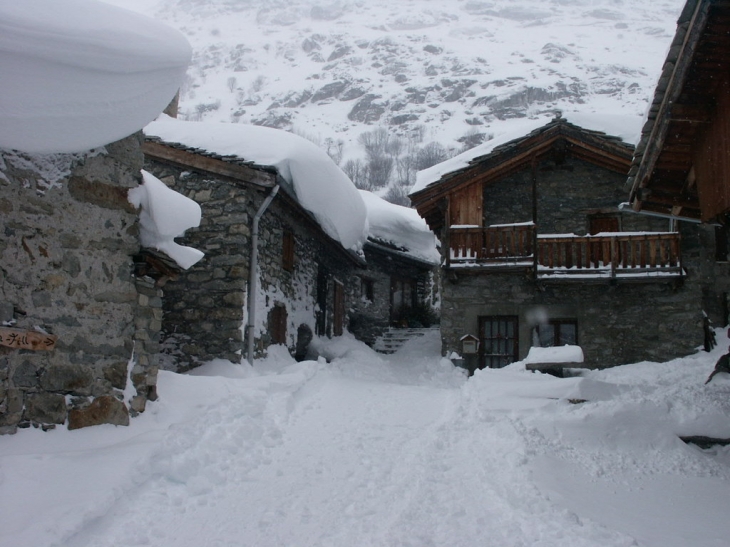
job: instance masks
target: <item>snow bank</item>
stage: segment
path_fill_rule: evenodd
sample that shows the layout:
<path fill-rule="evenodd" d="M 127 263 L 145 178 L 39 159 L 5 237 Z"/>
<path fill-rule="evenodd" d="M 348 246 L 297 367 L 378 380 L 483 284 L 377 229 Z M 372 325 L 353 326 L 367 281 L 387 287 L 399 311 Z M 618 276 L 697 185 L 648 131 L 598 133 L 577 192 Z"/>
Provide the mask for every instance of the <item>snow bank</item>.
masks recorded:
<path fill-rule="evenodd" d="M 293 134 L 280 130 L 253 125 L 182 121 L 163 115 L 143 129 L 147 135 L 157 137 L 166 142 L 182 144 L 224 156 L 232 155 L 259 165 L 275 167 L 283 179 L 292 184 L 299 203 L 315 217 L 325 232 L 348 249 L 359 249 L 366 238 L 366 210 L 363 201 L 354 185 L 324 151 L 309 141 Z"/>
<path fill-rule="evenodd" d="M 3 79 L 3 90 L 0 96 L 0 147 L 32 153 L 78 152 L 105 145 L 134 133 L 160 113 L 174 96 L 183 78 L 191 57 L 191 46 L 178 31 L 136 13 L 90 0 L 23 0 L 0 0 L 0 73 Z"/>
<path fill-rule="evenodd" d="M 730 436 L 728 384 L 703 384 L 728 342 L 724 330 L 717 329 L 718 348 L 665 363 L 641 363 L 586 373 L 583 377 L 561 379 L 513 367 L 479 370 L 468 380 L 441 358 L 438 330 L 390 355 L 377 354 L 350 336 L 318 340 L 332 359 L 297 363 L 284 351 L 257 362 L 253 368 L 222 361 L 208 363 L 197 375 L 159 372 L 159 397 L 127 427 L 105 425 L 73 431 L 60 427 L 47 433 L 33 427 L 0 438 L 0 546 L 191 547 L 241 544 L 241 537 L 259 546 L 382 545 L 530 545 L 576 547 L 675 547 L 727 545 L 727 507 L 730 502 L 730 446 L 702 450 L 682 442 L 676 435 Z"/>
<path fill-rule="evenodd" d="M 368 235 L 374 239 L 384 241 L 406 249 L 405 254 L 435 264 L 439 264 L 440 256 L 436 246 L 436 239 L 424 220 L 412 209 L 390 203 L 368 191 L 360 190 L 360 194 L 367 208 Z"/>
<path fill-rule="evenodd" d="M 542 117 L 534 119 L 527 118 L 505 121 L 499 125 L 500 132 L 492 139 L 463 153 L 427 169 L 418 172 L 416 182 L 410 190 L 411 195 L 438 181 L 445 175 L 466 167 L 476 158 L 489 154 L 496 148 L 509 142 L 526 136 L 531 132 L 542 127 L 550 122 L 553 118 Z M 568 122 L 588 130 L 604 132 L 608 135 L 619 137 L 625 142 L 632 144 L 637 144 L 640 136 L 642 121 L 640 116 L 578 113 L 569 113 Z"/>
<path fill-rule="evenodd" d="M 144 183 L 136 188 L 130 190 L 128 194 L 129 201 L 136 207 L 141 209 L 139 217 L 140 231 L 140 241 L 143 246 L 157 249 L 165 253 L 181 267 L 187 269 L 199 261 L 205 254 L 200 251 L 190 247 L 182 246 L 174 242 L 174 238 L 182 235 L 187 229 L 199 226 L 201 219 L 201 208 L 196 202 L 170 189 L 161 181 L 146 171 L 142 171 Z"/>

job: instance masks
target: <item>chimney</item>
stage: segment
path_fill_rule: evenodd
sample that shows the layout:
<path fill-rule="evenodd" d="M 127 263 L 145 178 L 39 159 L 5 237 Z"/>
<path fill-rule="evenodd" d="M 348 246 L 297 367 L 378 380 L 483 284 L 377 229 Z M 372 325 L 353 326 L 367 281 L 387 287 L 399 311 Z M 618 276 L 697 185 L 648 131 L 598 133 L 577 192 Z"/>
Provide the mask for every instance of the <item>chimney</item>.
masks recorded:
<path fill-rule="evenodd" d="M 177 118 L 178 112 L 179 94 L 179 90 L 168 105 L 162 112 L 173 118 Z"/>

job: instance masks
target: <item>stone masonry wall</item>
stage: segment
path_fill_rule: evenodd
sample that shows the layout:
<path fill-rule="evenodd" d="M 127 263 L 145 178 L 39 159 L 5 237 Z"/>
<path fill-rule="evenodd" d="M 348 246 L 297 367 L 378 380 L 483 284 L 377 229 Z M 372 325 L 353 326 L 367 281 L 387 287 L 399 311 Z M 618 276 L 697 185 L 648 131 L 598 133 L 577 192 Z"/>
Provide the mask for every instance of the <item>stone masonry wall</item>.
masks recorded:
<path fill-rule="evenodd" d="M 205 257 L 165 290 L 163 319 L 165 367 L 184 371 L 217 357 L 240 363 L 246 356 L 246 325 L 248 318 L 248 289 L 252 220 L 269 191 L 240 181 L 223 180 L 209 173 L 190 170 L 148 159 L 145 168 L 175 190 L 199 203 L 203 209 L 200 228 L 190 230 L 177 241 L 204 251 Z M 326 313 L 328 326 L 332 324 L 333 278 L 341 281 L 345 288 L 346 310 L 350 308 L 359 288 L 353 265 L 333 250 L 334 243 L 326 240 L 312 220 L 304 216 L 281 194 L 270 205 L 259 223 L 259 269 L 256 313 L 255 354 L 261 357 L 272 342 L 269 322 L 273 308 L 283 306 L 286 311 L 286 345 L 292 353 L 296 353 L 298 333 L 302 324 L 314 334 L 317 309 L 317 279 L 320 268 L 327 269 L 329 281 Z M 284 229 L 294 232 L 295 260 L 292 272 L 282 268 Z"/>
<path fill-rule="evenodd" d="M 583 349 L 588 367 L 602 367 L 648 360 L 664 360 L 693 352 L 703 341 L 702 320 L 703 300 L 708 303 L 712 317 L 725 324 L 720 311 L 725 307 L 723 289 L 713 286 L 718 268 L 709 257 L 707 228 L 681 223 L 683 263 L 688 274 L 682 283 L 592 284 L 574 281 L 562 284 L 540 284 L 534 280 L 531 269 L 504 273 L 470 274 L 458 272 L 444 275 L 442 281 L 443 296 L 441 324 L 444 354 L 461 351 L 459 339 L 466 334 L 478 335 L 479 316 L 503 315 L 517 316 L 519 321 L 519 358 L 525 357 L 532 342 L 532 330 L 539 319 L 577 319 L 579 343 Z M 624 176 L 570 158 L 561 167 L 545 161 L 538 168 L 538 233 L 566 233 L 587 234 L 589 214 L 615 212 L 618 204 L 625 199 Z M 487 186 L 484 191 L 484 225 L 532 221 L 532 187 L 530 170 L 526 170 Z M 669 221 L 630 213 L 620 214 L 620 228 L 624 231 L 669 231 Z"/>
<path fill-rule="evenodd" d="M 139 250 L 137 215 L 126 200 L 127 189 L 139 184 L 142 159 L 139 134 L 107 146 L 104 150 L 74 155 L 26 156 L 4 150 L 0 156 L 0 325 L 30 331 L 39 329 L 59 337 L 52 351 L 36 351 L 0 346 L 0 433 L 14 433 L 18 427 L 38 426 L 48 429 L 67 422 L 69 429 L 100 423 L 127 424 L 131 413 L 143 412 L 147 400 L 156 398 L 158 333 L 161 314 L 161 290 L 132 277 L 132 255 Z M 131 402 L 122 396 L 131 377 L 135 389 Z"/>
<path fill-rule="evenodd" d="M 616 286 L 574 283 L 559 285 L 538 286 L 526 273 L 520 274 L 463 275 L 455 282 L 448 279 L 444 280 L 441 326 L 445 352 L 460 351 L 459 339 L 466 334 L 478 335 L 479 317 L 496 315 L 517 316 L 519 323 L 519 359 L 526 357 L 532 342 L 532 330 L 541 318 L 560 319 L 576 319 L 578 326 L 578 342 L 584 351 L 586 367 L 597 368 L 637 362 L 644 360 L 661 361 L 692 353 L 702 342 L 702 316 L 698 301 L 691 298 L 696 292 L 666 284 L 620 284 Z"/>

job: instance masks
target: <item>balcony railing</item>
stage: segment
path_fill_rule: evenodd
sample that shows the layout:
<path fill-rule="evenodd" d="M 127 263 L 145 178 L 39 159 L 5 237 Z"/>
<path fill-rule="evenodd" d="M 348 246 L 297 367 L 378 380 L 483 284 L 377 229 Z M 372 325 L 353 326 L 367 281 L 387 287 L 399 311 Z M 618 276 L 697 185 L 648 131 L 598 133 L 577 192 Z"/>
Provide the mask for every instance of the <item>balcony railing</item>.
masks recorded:
<path fill-rule="evenodd" d="M 583 275 L 617 278 L 621 277 L 626 278 L 650 275 L 682 275 L 679 233 L 650 232 L 630 233 L 615 232 L 588 236 L 556 235 L 539 235 L 537 239 L 538 255 L 538 277 Z"/>
<path fill-rule="evenodd" d="M 449 232 L 450 246 L 448 265 L 452 267 L 471 268 L 479 267 L 486 269 L 508 266 L 535 267 L 535 276 L 541 279 L 555 278 L 632 278 L 682 275 L 681 258 L 681 241 L 678 233 L 661 232 L 619 232 L 585 236 L 566 234 L 537 235 L 534 223 L 526 223 L 485 227 L 452 226 Z"/>
<path fill-rule="evenodd" d="M 469 226 L 452 226 L 449 232 L 450 242 L 450 264 L 490 264 L 495 265 L 519 262 L 530 261 L 533 254 L 535 227 L 531 222 L 522 224 L 498 225 L 485 228 Z"/>

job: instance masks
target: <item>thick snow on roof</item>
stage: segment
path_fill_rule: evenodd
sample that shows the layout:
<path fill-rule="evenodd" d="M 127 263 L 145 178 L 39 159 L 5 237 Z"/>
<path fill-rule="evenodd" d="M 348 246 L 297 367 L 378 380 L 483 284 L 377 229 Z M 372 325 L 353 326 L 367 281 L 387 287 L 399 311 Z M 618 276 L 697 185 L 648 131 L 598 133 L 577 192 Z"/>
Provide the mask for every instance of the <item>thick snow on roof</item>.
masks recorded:
<path fill-rule="evenodd" d="M 368 191 L 359 190 L 367 209 L 368 231 L 368 236 L 374 239 L 383 241 L 405 249 L 404 253 L 408 255 L 437 265 L 441 257 L 436 247 L 436 239 L 424 220 L 412 209 L 390 203 Z"/>
<path fill-rule="evenodd" d="M 326 233 L 339 242 L 347 249 L 360 249 L 366 237 L 366 209 L 360 194 L 350 180 L 322 149 L 305 139 L 285 131 L 254 125 L 182 121 L 163 115 L 143 129 L 146 135 L 157 137 L 166 142 L 177 143 L 225 156 L 229 155 L 253 162 L 258 165 L 275 167 L 283 179 L 292 184 L 299 203 L 315 217 Z"/>
<path fill-rule="evenodd" d="M 445 175 L 468 166 L 470 162 L 476 158 L 489 154 L 496 148 L 512 141 L 526 136 L 531 132 L 544 126 L 550 122 L 551 118 L 544 117 L 535 119 L 525 118 L 505 121 L 499 126 L 500 132 L 492 139 L 463 153 L 417 173 L 417 179 L 410 191 L 411 195 L 438 181 Z M 599 131 L 609 135 L 621 138 L 624 142 L 635 145 L 640 137 L 642 118 L 638 116 L 629 116 L 623 115 L 570 113 L 567 121 L 582 128 L 593 131 Z"/>
<path fill-rule="evenodd" d="M 78 152 L 105 145 L 134 133 L 158 115 L 176 94 L 191 58 L 191 47 L 181 33 L 161 23 L 133 12 L 91 0 L 0 0 L 0 70 L 3 86 L 0 96 L 0 147 L 32 153 Z"/>
<path fill-rule="evenodd" d="M 165 253 L 181 267 L 187 269 L 199 261 L 205 255 L 200 251 L 190 247 L 182 246 L 173 241 L 175 237 L 182 236 L 187 229 L 199 226 L 201 219 L 201 208 L 196 202 L 167 187 L 164 183 L 151 174 L 142 170 L 144 184 L 132 189 L 128 193 L 128 199 L 135 207 L 140 208 L 139 224 L 140 228 L 140 241 L 143 246 L 157 249 Z"/>

